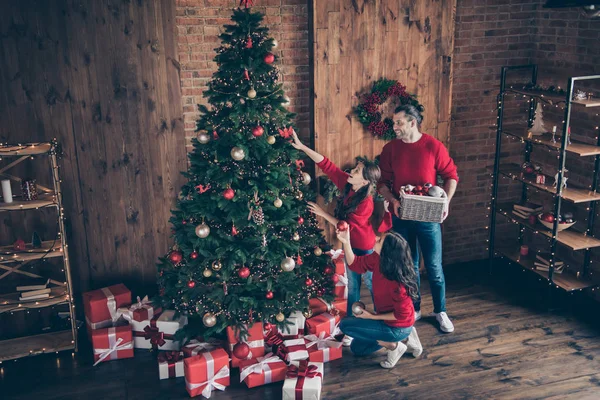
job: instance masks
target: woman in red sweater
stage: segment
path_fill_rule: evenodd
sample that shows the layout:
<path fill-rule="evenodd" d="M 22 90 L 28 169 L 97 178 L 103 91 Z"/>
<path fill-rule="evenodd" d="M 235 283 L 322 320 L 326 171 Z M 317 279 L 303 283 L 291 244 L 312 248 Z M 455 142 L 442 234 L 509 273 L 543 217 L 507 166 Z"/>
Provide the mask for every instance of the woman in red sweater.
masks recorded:
<path fill-rule="evenodd" d="M 337 237 L 343 244 L 345 257 L 350 269 L 358 273 L 372 272 L 373 295 L 374 306 L 378 313 L 372 313 L 366 310 L 354 316 L 343 319 L 340 324 L 341 331 L 354 338 L 351 345 L 351 351 L 357 355 L 368 355 L 382 348 L 387 349 L 387 359 L 379 364 L 384 368 L 393 368 L 404 353 L 408 351 L 416 357 L 420 356 L 423 349 L 414 326 L 415 319 L 413 301 L 417 295 L 416 273 L 412 261 L 410 249 L 407 242 L 396 232 L 385 233 L 378 238 L 372 254 L 364 256 L 355 256 L 350 242 L 351 234 L 348 230 L 343 232 L 337 231 Z"/>
<path fill-rule="evenodd" d="M 330 223 L 336 226 L 339 220 L 344 220 L 348 222 L 352 235 L 351 245 L 355 255 L 367 255 L 372 253 L 376 240 L 376 236 L 369 221 L 374 209 L 373 197 L 374 187 L 380 178 L 381 174 L 378 166 L 371 163 L 358 162 L 349 174 L 343 171 L 327 158 L 304 145 L 294 131 L 292 146 L 297 149 L 306 153 L 340 190 L 342 197 L 338 200 L 335 215 L 331 215 L 325 211 L 317 204 L 309 202 L 309 209 L 315 214 L 323 217 Z M 351 303 L 360 300 L 361 274 L 347 270 L 348 280 L 348 313 L 351 313 Z M 372 295 L 371 273 L 367 272 L 363 278 Z M 350 339 L 345 337 L 344 344 L 349 345 Z"/>

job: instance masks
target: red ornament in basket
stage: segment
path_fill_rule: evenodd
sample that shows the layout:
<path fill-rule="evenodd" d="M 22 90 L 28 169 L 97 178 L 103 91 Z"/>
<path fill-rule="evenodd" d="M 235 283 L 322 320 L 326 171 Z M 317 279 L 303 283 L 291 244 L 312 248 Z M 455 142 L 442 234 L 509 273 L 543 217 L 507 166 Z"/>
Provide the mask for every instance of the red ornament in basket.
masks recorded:
<path fill-rule="evenodd" d="M 446 192 L 441 187 L 432 185 L 429 183 L 416 186 L 410 185 L 402 186 L 399 192 L 400 206 L 398 209 L 398 215 L 400 219 L 427 222 L 433 222 L 442 223 L 447 213 L 448 204 Z"/>

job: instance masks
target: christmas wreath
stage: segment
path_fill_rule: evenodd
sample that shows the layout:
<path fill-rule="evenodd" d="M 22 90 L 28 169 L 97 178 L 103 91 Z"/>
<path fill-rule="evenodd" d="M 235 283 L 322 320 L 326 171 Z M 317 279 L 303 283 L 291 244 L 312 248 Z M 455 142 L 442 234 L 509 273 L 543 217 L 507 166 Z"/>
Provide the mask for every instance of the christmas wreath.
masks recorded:
<path fill-rule="evenodd" d="M 393 122 L 391 116 L 395 107 L 402 105 L 410 104 L 416 107 L 420 112 L 424 112 L 424 107 L 416 100 L 416 95 L 412 95 L 406 92 L 406 87 L 397 81 L 383 78 L 374 82 L 370 93 L 366 94 L 362 97 L 362 102 L 353 111 L 366 130 L 378 139 L 389 140 L 394 139 L 396 135 L 393 129 Z M 390 111 L 385 112 L 384 108 L 390 108 L 393 107 Z M 387 114 L 390 116 L 383 116 Z"/>

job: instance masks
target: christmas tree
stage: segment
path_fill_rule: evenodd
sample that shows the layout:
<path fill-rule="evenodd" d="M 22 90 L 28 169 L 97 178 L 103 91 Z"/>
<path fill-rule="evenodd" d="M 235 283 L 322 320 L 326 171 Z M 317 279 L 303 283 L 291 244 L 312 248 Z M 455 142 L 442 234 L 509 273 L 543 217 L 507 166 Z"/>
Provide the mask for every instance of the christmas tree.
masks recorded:
<path fill-rule="evenodd" d="M 534 120 L 532 126 L 529 130 L 529 132 L 533 135 L 541 135 L 548 131 L 546 129 L 544 126 L 542 106 L 540 102 L 538 102 L 536 107 Z"/>
<path fill-rule="evenodd" d="M 289 144 L 294 114 L 285 109 L 289 102 L 278 79 L 277 58 L 272 52 L 277 46 L 276 40 L 268 37 L 268 29 L 260 26 L 263 16 L 246 8 L 233 10 L 233 25 L 225 25 L 215 60 L 218 67 L 204 94 L 211 107 L 199 106 L 201 115 L 197 123 L 197 137 L 193 141 L 193 152 L 189 153 L 190 167 L 184 174 L 189 180 L 181 191 L 176 210 L 172 212 L 171 220 L 175 244 L 159 263 L 159 286 L 164 305 L 188 315 L 187 337 L 216 335 L 230 325 L 239 330 L 242 340 L 247 333 L 247 327 L 258 321 L 283 327 L 286 318 L 293 310 L 308 313 L 308 298 L 319 296 L 331 299 L 335 280 L 330 258 L 325 252 L 329 250 L 314 216 L 308 212 L 306 201 L 314 197 L 310 188 L 311 176 L 302 170 L 304 164 L 297 151 Z"/>

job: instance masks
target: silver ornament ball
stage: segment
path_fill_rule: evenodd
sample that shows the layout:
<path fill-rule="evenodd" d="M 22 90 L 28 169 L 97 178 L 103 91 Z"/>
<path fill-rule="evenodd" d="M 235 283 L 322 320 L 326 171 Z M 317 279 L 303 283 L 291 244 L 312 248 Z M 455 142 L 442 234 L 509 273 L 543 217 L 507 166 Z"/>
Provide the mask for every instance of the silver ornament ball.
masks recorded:
<path fill-rule="evenodd" d="M 283 271 L 288 272 L 290 272 L 294 270 L 296 264 L 292 257 L 287 257 L 283 259 L 280 265 Z"/>
<path fill-rule="evenodd" d="M 208 143 L 210 141 L 210 137 L 206 131 L 202 131 L 198 133 L 197 138 L 197 139 L 199 143 L 204 144 Z"/>
<path fill-rule="evenodd" d="M 352 303 L 352 312 L 354 315 L 358 315 L 362 314 L 365 308 L 365 304 L 360 301 L 359 301 Z"/>
<path fill-rule="evenodd" d="M 237 161 L 240 161 L 244 159 L 245 158 L 245 154 L 244 150 L 238 147 L 233 147 L 230 153 L 232 158 Z"/>
<path fill-rule="evenodd" d="M 201 238 L 205 238 L 209 236 L 210 232 L 210 228 L 207 224 L 203 223 L 202 223 L 195 228 L 195 232 L 197 236 Z"/>
<path fill-rule="evenodd" d="M 275 39 L 273 39 L 272 42 L 272 48 L 274 49 L 278 47 L 278 41 Z"/>
<path fill-rule="evenodd" d="M 302 183 L 306 185 L 310 184 L 310 183 L 312 179 L 309 173 L 305 172 L 303 172 L 302 175 Z"/>
<path fill-rule="evenodd" d="M 204 314 L 203 319 L 203 324 L 207 327 L 212 327 L 216 325 L 217 320 L 216 316 L 212 313 L 208 312 L 209 313 Z"/>

